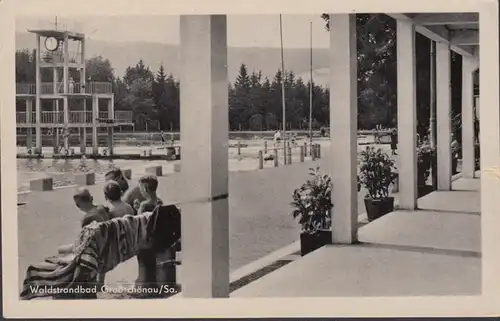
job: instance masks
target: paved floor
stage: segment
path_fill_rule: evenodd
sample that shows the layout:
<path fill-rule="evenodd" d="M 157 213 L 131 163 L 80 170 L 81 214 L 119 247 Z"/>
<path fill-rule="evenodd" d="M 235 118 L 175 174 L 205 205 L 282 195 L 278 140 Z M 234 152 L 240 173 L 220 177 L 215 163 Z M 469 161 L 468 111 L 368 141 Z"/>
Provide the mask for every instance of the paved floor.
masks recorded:
<path fill-rule="evenodd" d="M 480 201 L 479 186 L 479 179 L 459 179 L 452 185 L 456 190 L 449 192 L 434 192 L 419 200 L 419 207 L 424 209 L 413 211 L 397 211 L 389 214 L 378 220 L 360 228 L 359 233 L 360 245 L 335 245 L 324 247 L 269 274 L 232 293 L 232 297 L 360 296 L 408 296 L 431 295 L 476 295 L 481 293 Z"/>
<path fill-rule="evenodd" d="M 233 271 L 297 240 L 299 233 L 299 227 L 289 214 L 292 191 L 308 178 L 308 169 L 313 166 L 313 162 L 308 162 L 249 172 L 233 172 L 229 173 L 230 241 L 230 267 Z M 18 207 L 19 255 L 19 282 L 21 283 L 28 265 L 53 254 L 59 245 L 73 242 L 79 230 L 80 212 L 74 207 L 72 199 L 73 188 L 66 188 L 47 192 L 33 192 L 22 196 L 21 200 L 27 204 Z M 178 173 L 160 178 L 159 194 L 165 202 L 176 202 L 183 198 L 176 195 L 179 177 Z M 136 260 L 131 260 L 119 266 L 108 275 L 109 282 L 122 282 L 127 283 L 135 279 L 137 272 Z M 88 187 L 97 203 L 103 203 L 102 189 L 103 183 Z M 365 211 L 361 206 L 359 211 Z M 322 164 L 323 160 L 315 163 Z"/>
<path fill-rule="evenodd" d="M 327 158 L 315 162 L 295 163 L 291 165 L 248 172 L 229 172 L 230 240 L 230 270 L 233 271 L 266 255 L 296 241 L 299 235 L 299 225 L 289 216 L 291 196 L 294 189 L 302 184 L 308 177 L 307 173 L 309 168 L 319 164 L 326 170 Z M 79 230 L 80 213 L 74 206 L 72 199 L 73 188 L 64 188 L 49 192 L 33 192 L 21 196 L 19 200 L 27 204 L 18 208 L 19 253 L 18 258 L 19 284 L 21 284 L 28 265 L 53 254 L 59 245 L 72 243 Z M 108 284 L 129 283 L 137 277 L 137 265 L 135 260 L 128 260 L 107 275 Z M 159 194 L 165 202 L 177 202 L 182 199 L 181 195 L 176 195 L 179 175 L 174 174 L 160 178 Z M 103 183 L 88 187 L 97 203 L 103 203 L 102 189 Z M 363 198 L 363 189 L 358 196 L 358 213 L 365 212 Z"/>

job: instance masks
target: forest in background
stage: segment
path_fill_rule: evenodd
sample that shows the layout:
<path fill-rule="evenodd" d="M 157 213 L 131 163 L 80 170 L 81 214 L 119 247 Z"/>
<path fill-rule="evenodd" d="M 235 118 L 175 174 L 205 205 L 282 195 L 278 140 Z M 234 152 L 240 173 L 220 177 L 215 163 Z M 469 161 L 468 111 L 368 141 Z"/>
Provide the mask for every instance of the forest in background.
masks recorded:
<path fill-rule="evenodd" d="M 371 129 L 378 125 L 386 127 L 395 127 L 397 120 L 397 110 L 396 21 L 384 14 L 357 14 L 356 18 L 358 65 L 358 128 L 363 129 Z M 282 125 L 281 81 L 285 83 L 287 129 L 304 129 L 308 127 L 309 115 L 309 82 L 305 82 L 292 71 L 287 70 L 285 60 L 285 74 L 278 69 L 273 78 L 263 77 L 261 72 L 255 71 L 250 72 L 245 64 L 240 65 L 237 80 L 228 84 L 229 98 L 229 122 L 230 130 L 276 130 Z M 112 82 L 115 95 L 115 110 L 129 110 L 133 112 L 133 119 L 137 130 L 145 129 L 179 130 L 179 80 L 162 65 L 159 69 L 154 71 L 141 59 L 135 65 L 127 67 L 123 77 L 116 76 L 111 61 L 105 57 L 98 56 L 87 59 L 86 74 L 93 81 Z M 430 52 L 431 40 L 417 33 L 416 41 L 417 103 L 418 131 L 421 135 L 425 134 L 429 126 L 430 106 Z M 451 52 L 451 63 L 452 112 L 454 117 L 454 128 L 460 128 L 462 65 L 461 55 Z M 313 83 L 313 128 L 328 126 L 330 101 L 328 88 Z M 34 51 L 30 49 L 19 49 L 16 53 L 16 83 L 35 83 Z M 328 28 L 328 15 L 322 15 L 325 22 L 325 33 Z M 51 73 L 47 72 L 43 77 L 44 81 L 50 81 Z M 456 133 L 460 140 L 460 130 Z M 331 104 L 336 103 L 333 96 Z"/>

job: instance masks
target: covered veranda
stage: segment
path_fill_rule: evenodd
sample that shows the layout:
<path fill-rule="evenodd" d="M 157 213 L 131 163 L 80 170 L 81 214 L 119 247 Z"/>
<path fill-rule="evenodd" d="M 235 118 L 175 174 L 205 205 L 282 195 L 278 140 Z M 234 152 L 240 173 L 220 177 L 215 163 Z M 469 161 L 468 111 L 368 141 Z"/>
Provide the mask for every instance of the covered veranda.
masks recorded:
<path fill-rule="evenodd" d="M 391 214 L 382 220 L 403 219 L 407 225 L 416 224 L 414 219 L 422 219 L 421 211 L 417 211 L 417 137 L 415 37 L 416 31 L 436 42 L 436 67 L 438 182 L 438 191 L 428 196 L 430 204 L 442 202 L 443 193 L 455 193 L 447 199 L 449 204 L 456 203 L 458 190 L 466 190 L 471 200 L 477 199 L 477 206 L 473 211 L 465 208 L 443 209 L 452 212 L 470 212 L 482 215 L 482 225 L 487 224 L 496 207 L 499 188 L 495 178 L 477 174 L 474 165 L 474 97 L 473 92 L 474 74 L 482 62 L 496 53 L 484 46 L 480 54 L 479 44 L 494 42 L 479 33 L 479 27 L 498 28 L 490 19 L 477 13 L 404 14 L 388 14 L 397 20 L 397 89 L 399 152 L 399 211 Z M 196 200 L 182 205 L 183 214 L 182 296 L 202 298 L 229 297 L 229 267 L 228 150 L 227 33 L 226 16 L 222 15 L 201 16 L 181 16 L 181 92 L 182 184 L 180 191 L 189 199 Z M 357 168 L 357 68 L 355 14 L 330 14 L 330 114 L 331 150 L 328 156 L 330 165 L 328 169 L 334 185 L 332 196 L 334 207 L 332 215 L 333 247 L 326 247 L 308 257 L 293 263 L 300 272 L 301 260 L 309 261 L 303 267 L 310 278 L 315 256 L 323 269 L 329 264 L 318 259 L 327 257 L 326 252 L 341 245 L 341 251 L 359 252 L 358 261 L 369 257 L 368 250 L 355 245 L 358 241 L 358 219 L 356 178 Z M 497 79 L 486 81 L 481 73 L 480 93 L 494 105 L 484 105 L 480 110 L 481 169 L 499 166 L 500 141 Z M 462 180 L 452 185 L 450 55 L 451 49 L 463 57 L 462 89 Z M 480 240 L 484 236 L 476 229 L 472 247 L 464 250 L 477 260 L 481 258 Z M 384 234 L 384 224 L 374 222 L 365 227 L 372 231 L 379 229 L 374 235 Z M 475 280 L 467 289 L 481 289 L 481 277 Z M 465 231 L 470 224 L 467 218 L 457 223 Z M 438 219 L 432 233 L 440 233 L 439 224 L 445 224 Z M 477 218 L 474 224 L 479 228 L 481 219 Z M 432 269 L 432 261 L 422 269 Z M 419 262 L 419 257 L 410 257 L 412 261 Z M 377 272 L 384 271 L 384 266 L 379 266 Z M 279 269 L 274 274 L 283 273 Z M 279 282 L 272 285 L 275 289 Z"/>

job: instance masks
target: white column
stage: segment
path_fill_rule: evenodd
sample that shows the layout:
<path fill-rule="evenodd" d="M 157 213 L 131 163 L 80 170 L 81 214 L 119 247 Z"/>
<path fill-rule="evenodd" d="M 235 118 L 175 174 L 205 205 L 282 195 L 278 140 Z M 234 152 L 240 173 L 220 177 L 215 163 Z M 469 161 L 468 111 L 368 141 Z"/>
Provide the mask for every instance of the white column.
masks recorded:
<path fill-rule="evenodd" d="M 63 77 L 63 82 L 64 88 L 63 92 L 66 94 L 70 91 L 68 91 L 69 69 L 69 41 L 67 33 L 64 37 L 64 41 L 63 48 L 64 52 Z M 69 148 L 69 111 L 68 96 L 66 95 L 63 99 L 63 110 L 64 124 L 68 131 L 64 137 L 64 147 L 67 151 Z"/>
<path fill-rule="evenodd" d="M 64 141 L 64 147 L 67 151 L 69 148 L 69 129 L 70 131 L 69 124 L 69 113 L 68 96 L 64 96 L 63 99 L 63 114 L 65 127 L 67 131 L 67 133 L 65 130 Z"/>
<path fill-rule="evenodd" d="M 59 81 L 58 78 L 57 67 L 54 67 L 53 70 L 53 92 L 54 94 L 58 94 L 58 87 L 57 89 L 58 81 Z"/>
<path fill-rule="evenodd" d="M 437 116 L 437 166 L 438 190 L 448 191 L 451 190 L 451 181 L 452 171 L 451 164 L 452 160 L 451 147 L 451 91 L 450 68 L 450 48 L 448 43 L 436 42 L 436 86 L 437 106 L 436 110 Z"/>
<path fill-rule="evenodd" d="M 416 127 L 417 123 L 416 102 L 416 92 L 415 27 L 411 22 L 397 20 L 397 100 L 398 134 L 399 142 L 398 146 L 399 162 L 399 205 L 401 209 L 414 210 L 417 206 L 417 165 L 416 142 Z"/>
<path fill-rule="evenodd" d="M 32 100 L 30 99 L 26 99 L 26 124 L 27 122 L 28 126 L 26 129 L 27 136 L 26 137 L 27 141 L 27 145 L 26 146 L 28 150 L 32 148 L 32 126 L 31 128 L 32 121 Z"/>
<path fill-rule="evenodd" d="M 36 91 L 35 105 L 36 123 L 36 131 L 35 135 L 36 135 L 35 141 L 36 141 L 35 145 L 37 149 L 41 150 L 42 146 L 41 125 L 40 127 L 41 119 L 41 102 L 40 98 L 41 90 L 41 83 L 40 60 L 40 35 L 37 35 L 37 40 L 36 55 L 35 60 L 36 58 L 36 77 L 35 81 Z"/>
<path fill-rule="evenodd" d="M 480 14 L 480 30 L 485 30 L 489 32 L 480 32 L 479 38 L 481 46 L 480 53 L 480 82 L 481 106 L 479 110 L 480 142 L 480 161 L 481 175 L 480 179 L 481 215 L 481 238 L 483 262 L 490 259 L 494 261 L 498 256 L 498 249 L 496 245 L 500 243 L 500 234 L 495 227 L 500 226 L 500 216 L 498 210 L 500 206 L 500 186 L 498 178 L 494 175 L 483 171 L 500 166 L 500 125 L 499 73 L 499 45 L 498 12 L 498 2 L 487 2 L 481 5 Z M 493 264 L 483 264 L 482 271 L 484 276 L 489 275 L 496 276 L 496 279 L 482 277 L 482 295 L 489 296 L 498 295 L 498 267 Z"/>
<path fill-rule="evenodd" d="M 113 155 L 114 151 L 113 145 L 114 141 L 113 142 L 114 129 L 112 124 L 109 128 L 108 126 L 108 147 L 109 155 Z M 114 109 L 113 102 L 114 104 L 113 98 L 112 98 L 108 100 L 108 119 L 114 119 Z"/>
<path fill-rule="evenodd" d="M 98 153 L 98 129 L 97 127 L 98 123 L 97 119 L 99 114 L 98 97 L 94 95 L 93 97 L 92 95 L 92 145 L 93 155 L 97 155 Z"/>
<path fill-rule="evenodd" d="M 350 244 L 357 241 L 357 219 L 358 215 L 357 202 L 357 88 L 356 18 L 354 14 L 330 14 L 330 136 L 331 146 L 329 171 L 333 182 L 332 199 L 334 206 L 332 213 L 332 242 L 337 243 L 345 243 Z"/>
<path fill-rule="evenodd" d="M 228 96 L 226 15 L 194 15 L 180 17 L 181 59 L 180 97 L 181 109 L 181 139 L 182 185 L 180 190 L 183 199 L 192 200 L 182 205 L 182 272 L 183 284 L 182 293 L 184 297 L 208 298 L 229 296 L 229 228 L 228 195 Z"/>
<path fill-rule="evenodd" d="M 68 93 L 68 89 L 69 71 L 69 39 L 67 34 L 66 33 L 64 37 L 63 50 L 63 81 L 64 89 L 63 91 L 66 95 Z"/>
<path fill-rule="evenodd" d="M 473 57 L 463 56 L 462 73 L 462 177 L 466 177 L 470 178 L 474 177 L 475 170 L 474 165 L 475 152 L 474 149 L 474 122 L 473 99 L 473 73 L 476 68 L 476 62 Z"/>
<path fill-rule="evenodd" d="M 84 96 L 83 101 L 83 117 L 82 121 L 85 125 L 85 126 L 81 128 L 82 134 L 81 132 L 80 151 L 82 154 L 86 154 L 86 150 L 87 130 L 86 123 L 87 125 L 87 106 L 86 108 L 87 102 L 87 100 Z"/>

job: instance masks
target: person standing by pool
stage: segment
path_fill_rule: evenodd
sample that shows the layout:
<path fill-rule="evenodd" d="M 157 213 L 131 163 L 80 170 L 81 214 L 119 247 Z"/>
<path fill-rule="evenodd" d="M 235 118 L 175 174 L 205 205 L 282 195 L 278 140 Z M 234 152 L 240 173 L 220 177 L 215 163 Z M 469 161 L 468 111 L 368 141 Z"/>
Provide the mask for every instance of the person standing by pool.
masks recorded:
<path fill-rule="evenodd" d="M 274 135 L 275 146 L 279 146 L 281 139 L 281 132 L 278 130 L 277 130 Z"/>
<path fill-rule="evenodd" d="M 398 141 L 397 130 L 394 128 L 391 132 L 391 147 L 392 155 L 397 155 L 397 151 L 396 153 Z"/>

